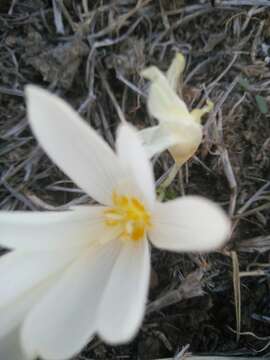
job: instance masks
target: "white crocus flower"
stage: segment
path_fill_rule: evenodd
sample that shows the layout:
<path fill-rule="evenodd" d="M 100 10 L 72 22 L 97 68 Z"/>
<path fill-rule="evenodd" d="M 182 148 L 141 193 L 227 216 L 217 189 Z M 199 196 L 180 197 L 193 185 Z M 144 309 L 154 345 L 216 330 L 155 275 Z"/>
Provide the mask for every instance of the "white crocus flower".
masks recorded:
<path fill-rule="evenodd" d="M 157 247 L 174 251 L 208 251 L 221 247 L 229 233 L 229 222 L 223 211 L 211 201 L 195 196 L 186 197 L 165 203 L 156 201 L 154 180 L 151 165 L 135 130 L 127 125 L 122 125 L 118 130 L 116 142 L 116 152 L 62 100 L 34 86 L 28 86 L 26 90 L 29 120 L 34 133 L 44 149 L 55 163 L 80 187 L 101 205 L 78 206 L 66 212 L 0 212 L 1 245 L 13 250 L 0 259 L 0 338 L 0 359 L 16 360 L 13 344 L 19 337 L 26 360 L 38 357 L 48 360 L 61 360 L 70 358 L 80 351 L 96 333 L 109 344 L 125 343 L 130 340 L 138 330 L 143 318 L 149 283 L 150 265 L 150 249 L 148 239 Z"/>
<path fill-rule="evenodd" d="M 140 131 L 140 136 L 147 150 L 149 157 L 168 149 L 175 161 L 178 168 L 186 162 L 189 158 L 193 156 L 201 143 L 203 134 L 202 127 L 200 123 L 201 117 L 212 109 L 213 105 L 210 101 L 203 109 L 194 109 L 190 113 L 185 103 L 177 94 L 177 87 L 179 84 L 179 79 L 185 67 L 185 60 L 182 54 L 178 53 L 175 57 L 165 76 L 157 67 L 152 66 L 142 71 L 142 76 L 151 81 L 147 103 L 149 113 L 159 121 L 159 125 L 148 128 Z"/>

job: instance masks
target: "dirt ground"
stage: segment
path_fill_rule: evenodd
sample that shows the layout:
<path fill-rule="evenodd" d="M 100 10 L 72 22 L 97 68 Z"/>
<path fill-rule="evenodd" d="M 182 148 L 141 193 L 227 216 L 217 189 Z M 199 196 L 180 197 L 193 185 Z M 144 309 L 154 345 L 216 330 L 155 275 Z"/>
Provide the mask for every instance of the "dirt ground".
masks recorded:
<path fill-rule="evenodd" d="M 63 1 L 21 0 L 1 0 L 0 8 L 0 209 L 15 210 L 19 209 L 36 210 L 67 208 L 71 204 L 85 204 L 90 200 L 52 163 L 38 146 L 28 126 L 23 95 L 24 86 L 29 83 L 38 84 L 63 97 L 94 127 L 113 145 L 115 131 L 122 112 L 128 121 L 141 128 L 154 123 L 146 111 L 147 82 L 140 77 L 140 71 L 150 64 L 166 70 L 176 52 L 181 51 L 188 60 L 181 87 L 184 97 L 190 108 L 203 105 L 210 98 L 215 104 L 214 110 L 204 118 L 205 128 L 204 141 L 195 157 L 183 167 L 182 172 L 166 192 L 166 198 L 173 198 L 183 193 L 203 195 L 218 202 L 231 216 L 233 223 L 233 235 L 225 249 L 208 255 L 174 254 L 153 249 L 151 288 L 146 316 L 138 336 L 127 346 L 110 347 L 95 338 L 76 359 L 157 359 L 176 355 L 183 351 L 207 355 L 243 355 L 270 356 L 270 350 L 270 118 L 270 0 L 191 1 L 187 0 L 119 0 L 113 1 L 67 0 Z M 169 154 L 165 153 L 155 161 L 156 179 L 160 177 L 172 163 Z"/>

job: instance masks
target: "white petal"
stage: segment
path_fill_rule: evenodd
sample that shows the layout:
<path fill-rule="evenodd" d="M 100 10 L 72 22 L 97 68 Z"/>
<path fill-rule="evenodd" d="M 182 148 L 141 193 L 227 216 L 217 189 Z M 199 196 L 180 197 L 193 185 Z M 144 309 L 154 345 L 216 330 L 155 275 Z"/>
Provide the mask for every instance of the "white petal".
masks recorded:
<path fill-rule="evenodd" d="M 230 223 L 228 218 L 222 209 L 213 202 L 201 197 L 193 196 L 189 196 L 164 203 L 157 203 L 155 211 L 153 215 L 153 227 L 149 236 L 154 245 L 160 248 L 175 251 L 184 251 L 199 252 L 215 250 L 222 246 L 228 238 L 230 231 Z"/>
<path fill-rule="evenodd" d="M 76 247 L 81 246 L 96 239 L 99 235 L 103 221 L 102 212 L 105 207 L 99 206 L 87 206 L 75 208 L 71 211 L 53 212 L 34 212 L 14 211 L 12 212 L 0 211 L 0 227 L 1 231 L 0 242 L 1 246 L 13 249 L 19 249 L 24 251 L 29 250 L 33 251 L 38 250 L 47 250 Z"/>
<path fill-rule="evenodd" d="M 149 158 L 164 151 L 173 146 L 178 144 L 179 140 L 175 133 L 175 132 L 166 131 L 165 126 L 157 126 L 151 127 L 141 130 L 138 134 L 146 151 Z"/>
<path fill-rule="evenodd" d="M 28 117 L 33 131 L 41 145 L 54 162 L 79 186 L 94 199 L 103 204 L 111 204 L 111 199 L 112 191 L 121 175 L 121 170 L 117 158 L 111 149 L 99 135 L 79 117 L 79 115 L 64 101 L 40 88 L 31 85 L 26 87 Z"/>
<path fill-rule="evenodd" d="M 16 300 L 10 303 L 4 307 L 0 307 L 0 340 L 4 337 L 9 333 L 18 327 L 23 321 L 26 315 L 31 309 L 40 299 L 54 282 L 58 275 L 58 274 L 42 282 L 37 286 L 33 287 L 30 291 L 20 294 Z"/>
<path fill-rule="evenodd" d="M 186 105 L 177 95 L 173 90 L 169 84 L 165 76 L 160 72 L 158 68 L 153 66 L 146 69 L 142 72 L 142 76 L 152 81 L 151 82 L 148 98 L 147 104 L 149 113 L 161 122 L 170 121 L 192 121 L 192 117 L 191 117 Z"/>
<path fill-rule="evenodd" d="M 201 143 L 203 134 L 201 125 L 196 123 L 192 121 L 187 122 L 189 123 L 177 121 L 168 121 L 161 126 L 164 128 L 166 127 L 166 133 L 171 134 L 178 139 L 177 143 L 168 149 L 179 167 L 181 165 L 194 155 L 200 144 Z"/>
<path fill-rule="evenodd" d="M 130 179 L 130 181 L 135 183 L 135 185 L 142 194 L 150 209 L 152 207 L 155 200 L 155 187 L 153 171 L 150 161 L 148 159 L 147 154 L 142 145 L 138 133 L 129 125 L 123 125 L 119 127 L 116 145 L 117 152 L 123 168 L 128 175 Z"/>
<path fill-rule="evenodd" d="M 73 356 L 80 351 L 92 337 L 96 329 L 96 321 L 97 309 L 100 302 L 103 291 L 120 248 L 120 241 L 112 241 L 101 247 L 90 247 L 81 258 L 77 261 L 65 272 L 60 280 L 31 312 L 24 323 L 22 331 L 22 339 L 24 348 L 29 356 L 39 356 L 47 360 L 52 360 L 67 359 Z"/>
<path fill-rule="evenodd" d="M 181 53 L 177 53 L 174 58 L 166 74 L 166 77 L 171 88 L 176 92 L 178 85 L 179 85 L 180 77 L 182 74 L 184 70 L 186 62 L 184 57 Z"/>
<path fill-rule="evenodd" d="M 139 135 L 149 157 L 168 149 L 179 166 L 181 165 L 194 155 L 200 144 L 201 143 L 203 134 L 201 125 L 191 121 L 187 122 L 173 121 L 168 121 L 156 126 L 139 131 Z"/>
<path fill-rule="evenodd" d="M 151 143 L 155 141 L 155 140 L 158 136 L 161 130 L 160 124 L 155 126 L 152 126 L 138 131 L 138 135 L 143 144 L 143 145 Z"/>
<path fill-rule="evenodd" d="M 98 333 L 105 341 L 112 344 L 125 343 L 135 336 L 141 324 L 143 319 L 149 284 L 150 264 L 149 244 L 146 240 L 137 242 L 126 242 L 123 247 L 115 265 L 114 266 L 107 286 L 103 295 L 98 314 Z"/>
<path fill-rule="evenodd" d="M 3 360 L 33 360 L 26 356 L 23 351 L 20 343 L 19 328 L 13 331 L 7 335 L 3 338 L 0 339 L 0 359 Z"/>
<path fill-rule="evenodd" d="M 80 249 L 71 249 L 67 250 L 62 250 L 47 252 L 26 252 L 16 251 L 8 253 L 0 258 L 0 272 L 1 276 L 0 287 L 0 309 L 8 305 L 30 289 L 36 286 L 46 279 L 51 275 L 56 273 L 64 268 L 83 250 Z"/>

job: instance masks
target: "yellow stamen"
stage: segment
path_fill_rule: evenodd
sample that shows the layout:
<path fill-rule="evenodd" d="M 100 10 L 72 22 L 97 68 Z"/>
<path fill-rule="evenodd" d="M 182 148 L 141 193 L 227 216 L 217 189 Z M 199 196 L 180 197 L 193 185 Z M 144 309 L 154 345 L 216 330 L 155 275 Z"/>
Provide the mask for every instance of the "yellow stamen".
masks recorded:
<path fill-rule="evenodd" d="M 118 195 L 115 191 L 112 196 L 113 204 L 112 208 L 108 208 L 104 211 L 105 217 L 105 225 L 112 227 L 118 227 L 121 234 L 120 237 L 125 240 L 131 240 L 136 241 L 140 240 L 145 237 L 146 232 L 151 226 L 151 217 L 149 212 L 145 208 L 142 202 L 138 198 L 134 197 L 130 197 L 123 195 Z"/>

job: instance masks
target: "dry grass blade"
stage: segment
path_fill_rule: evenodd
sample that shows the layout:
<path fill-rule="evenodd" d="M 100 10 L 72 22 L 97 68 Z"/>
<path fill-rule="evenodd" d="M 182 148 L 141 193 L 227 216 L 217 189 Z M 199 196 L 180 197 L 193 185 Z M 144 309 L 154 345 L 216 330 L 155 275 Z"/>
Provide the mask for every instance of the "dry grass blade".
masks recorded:
<path fill-rule="evenodd" d="M 241 291 L 240 284 L 239 263 L 237 253 L 233 250 L 231 253 L 233 268 L 233 283 L 234 293 L 235 305 L 236 325 L 236 334 L 237 340 L 238 342 L 240 338 L 241 326 Z"/>
<path fill-rule="evenodd" d="M 237 247 L 238 251 L 245 252 L 257 252 L 262 253 L 266 252 L 270 250 L 270 235 L 266 235 L 268 236 L 260 236 L 242 241 Z"/>
<path fill-rule="evenodd" d="M 54 16 L 54 20 L 57 32 L 57 33 L 62 34 L 64 34 L 64 26 L 62 16 L 61 7 L 59 6 L 59 2 L 56 0 L 52 0 Z"/>
<path fill-rule="evenodd" d="M 270 5 L 268 1 L 269 0 L 223 0 L 222 2 L 221 0 L 221 5 L 230 6 L 264 6 L 269 7 Z"/>
<path fill-rule="evenodd" d="M 224 170 L 224 172 L 228 181 L 231 192 L 230 202 L 229 211 L 229 216 L 232 218 L 234 214 L 236 206 L 237 198 L 237 183 L 229 157 L 227 149 L 224 149 L 221 153 L 221 159 L 223 164 Z"/>
<path fill-rule="evenodd" d="M 238 356 L 237 357 L 233 356 L 197 356 L 189 355 L 185 354 L 183 358 L 183 359 L 188 360 L 236 360 L 234 359 L 241 360 L 249 360 L 252 358 L 248 357 Z M 175 360 L 175 358 L 160 358 L 158 359 L 154 359 L 157 360 Z M 262 360 L 262 357 L 252 357 L 253 360 Z"/>

